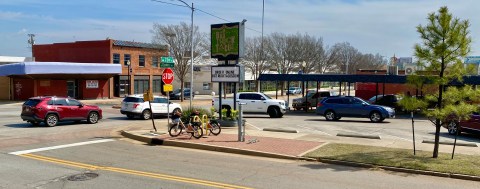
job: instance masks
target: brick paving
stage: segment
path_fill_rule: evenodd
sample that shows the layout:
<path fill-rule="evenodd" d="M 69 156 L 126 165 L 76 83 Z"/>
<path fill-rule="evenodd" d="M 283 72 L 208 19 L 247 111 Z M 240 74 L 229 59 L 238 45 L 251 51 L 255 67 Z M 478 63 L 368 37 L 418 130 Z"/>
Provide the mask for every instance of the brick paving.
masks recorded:
<path fill-rule="evenodd" d="M 211 135 L 203 138 L 197 139 L 189 137 L 191 136 L 186 134 L 176 137 L 171 137 L 167 134 L 161 135 L 156 138 L 166 140 L 170 140 L 174 141 L 208 145 L 239 149 L 263 152 L 293 156 L 300 156 L 307 152 L 312 150 L 318 147 L 323 144 L 323 142 L 319 142 L 287 139 L 267 137 L 253 136 L 245 136 L 245 142 L 238 142 L 238 135 L 234 134 L 227 134 L 221 133 L 217 136 Z"/>

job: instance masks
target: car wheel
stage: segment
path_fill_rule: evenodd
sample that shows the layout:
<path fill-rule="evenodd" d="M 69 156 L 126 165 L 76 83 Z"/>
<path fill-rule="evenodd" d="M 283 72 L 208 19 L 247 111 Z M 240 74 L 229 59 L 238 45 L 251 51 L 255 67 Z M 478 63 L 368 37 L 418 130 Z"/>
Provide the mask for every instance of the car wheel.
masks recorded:
<path fill-rule="evenodd" d="M 142 113 L 142 118 L 145 120 L 147 120 L 151 118 L 151 114 L 150 110 L 144 110 Z"/>
<path fill-rule="evenodd" d="M 271 118 L 276 118 L 278 113 L 278 112 L 277 108 L 271 107 L 270 107 L 267 112 Z"/>
<path fill-rule="evenodd" d="M 134 115 L 132 114 L 127 114 L 127 116 L 126 114 L 127 118 L 132 119 L 134 118 Z"/>
<path fill-rule="evenodd" d="M 45 124 L 50 127 L 53 127 L 57 125 L 58 121 L 58 117 L 54 114 L 48 114 L 46 118 L 45 119 Z"/>
<path fill-rule="evenodd" d="M 88 123 L 93 124 L 97 123 L 99 119 L 99 116 L 97 112 L 92 112 L 90 113 L 89 114 L 87 120 Z"/>
<path fill-rule="evenodd" d="M 454 121 L 450 121 L 447 126 L 448 133 L 451 135 L 455 135 L 457 131 L 458 127 L 458 122 Z M 460 130 L 459 133 L 457 134 L 460 134 Z"/>
<path fill-rule="evenodd" d="M 341 119 L 341 117 L 335 117 L 335 119 L 333 120 L 337 121 Z"/>
<path fill-rule="evenodd" d="M 378 122 L 382 122 L 384 119 L 380 113 L 381 112 L 376 111 L 372 111 L 374 112 L 371 112 L 370 117 L 371 122 L 378 123 Z"/>
<path fill-rule="evenodd" d="M 325 112 L 325 115 L 324 115 L 326 119 L 326 120 L 331 121 L 335 121 L 335 120 L 337 117 L 334 111 L 328 110 L 330 111 Z"/>

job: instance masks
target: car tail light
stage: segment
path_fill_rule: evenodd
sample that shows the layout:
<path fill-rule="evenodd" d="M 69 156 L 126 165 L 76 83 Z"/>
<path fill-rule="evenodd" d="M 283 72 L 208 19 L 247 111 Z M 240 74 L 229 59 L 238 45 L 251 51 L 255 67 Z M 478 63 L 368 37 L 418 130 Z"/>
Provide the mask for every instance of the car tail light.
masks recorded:
<path fill-rule="evenodd" d="M 140 104 L 136 103 L 134 105 L 133 103 L 133 108 L 137 108 Z"/>
<path fill-rule="evenodd" d="M 317 107 L 320 107 L 324 105 L 320 102 L 318 102 L 317 105 Z"/>

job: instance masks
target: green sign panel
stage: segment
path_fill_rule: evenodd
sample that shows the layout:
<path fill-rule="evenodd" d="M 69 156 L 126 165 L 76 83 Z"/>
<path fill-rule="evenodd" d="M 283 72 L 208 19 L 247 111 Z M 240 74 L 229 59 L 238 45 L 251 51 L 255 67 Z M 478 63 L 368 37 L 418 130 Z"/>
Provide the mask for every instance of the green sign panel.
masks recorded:
<path fill-rule="evenodd" d="M 173 64 L 174 62 L 174 61 L 173 57 L 161 57 L 161 63 L 169 63 Z"/>
<path fill-rule="evenodd" d="M 243 55 L 243 47 L 244 29 L 244 25 L 241 24 L 237 22 L 233 23 L 217 24 L 211 25 L 211 58 L 217 58 L 221 60 L 232 60 L 237 59 Z"/>
<path fill-rule="evenodd" d="M 160 67 L 163 68 L 173 68 L 174 67 L 174 63 L 166 63 L 162 62 L 161 64 L 160 62 Z"/>

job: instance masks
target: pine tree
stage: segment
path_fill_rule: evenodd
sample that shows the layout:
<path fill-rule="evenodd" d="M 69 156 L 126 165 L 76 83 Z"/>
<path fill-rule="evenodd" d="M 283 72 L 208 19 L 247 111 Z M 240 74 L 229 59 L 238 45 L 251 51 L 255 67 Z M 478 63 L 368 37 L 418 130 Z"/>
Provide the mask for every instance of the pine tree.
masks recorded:
<path fill-rule="evenodd" d="M 447 7 L 441 7 L 437 13 L 433 12 L 428 15 L 428 23 L 424 26 L 421 25 L 417 26 L 417 31 L 420 35 L 422 42 L 415 45 L 415 55 L 418 60 L 418 66 L 424 69 L 423 74 L 427 76 L 430 83 L 438 87 L 438 94 L 429 95 L 430 97 L 425 100 L 431 99 L 433 96 L 436 101 L 436 106 L 435 110 L 427 112 L 427 116 L 435 117 L 435 142 L 433 154 L 433 158 L 437 158 L 438 154 L 440 130 L 442 121 L 448 116 L 453 113 L 460 118 L 465 118 L 465 115 L 470 114 L 472 109 L 464 107 L 465 103 L 459 104 L 459 101 L 454 101 L 445 98 L 447 93 L 444 94 L 447 85 L 453 81 L 462 82 L 462 77 L 468 73 L 461 60 L 470 52 L 471 39 L 468 29 L 470 25 L 468 20 L 461 20 L 452 16 L 449 12 Z M 467 88 L 448 93 L 449 98 L 459 99 L 466 96 L 459 96 L 461 91 L 468 90 L 468 86 Z M 468 111 L 461 111 L 462 107 Z"/>

